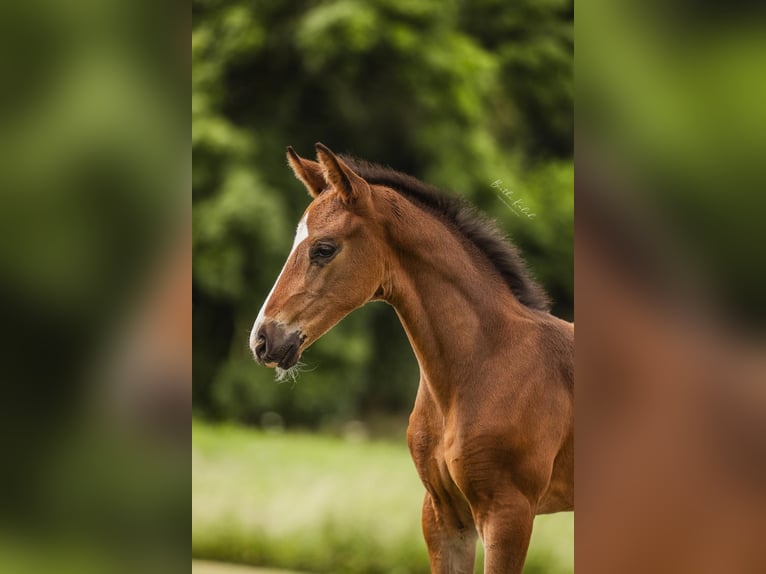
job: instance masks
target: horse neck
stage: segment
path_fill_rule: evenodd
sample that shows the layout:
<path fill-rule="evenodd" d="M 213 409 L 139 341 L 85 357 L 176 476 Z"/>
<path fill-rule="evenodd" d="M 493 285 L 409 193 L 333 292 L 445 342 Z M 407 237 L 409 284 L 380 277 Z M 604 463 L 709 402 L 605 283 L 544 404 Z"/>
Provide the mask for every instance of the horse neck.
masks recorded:
<path fill-rule="evenodd" d="M 535 314 L 519 303 L 506 284 L 483 254 L 436 218 L 402 198 L 397 198 L 394 217 L 389 221 L 389 253 L 384 297 L 395 309 L 404 327 L 420 366 L 421 377 L 443 411 L 448 410 L 463 389 L 480 383 L 493 367 L 489 358 L 498 355 L 526 333 L 536 321 Z"/>

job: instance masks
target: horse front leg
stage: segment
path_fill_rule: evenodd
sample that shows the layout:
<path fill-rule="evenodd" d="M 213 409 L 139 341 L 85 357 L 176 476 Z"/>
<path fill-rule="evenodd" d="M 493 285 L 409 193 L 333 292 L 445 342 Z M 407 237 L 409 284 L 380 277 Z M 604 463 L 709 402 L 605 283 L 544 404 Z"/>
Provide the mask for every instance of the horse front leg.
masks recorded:
<path fill-rule="evenodd" d="M 470 511 L 460 514 L 452 506 L 436 503 L 430 494 L 426 493 L 423 505 L 422 520 L 423 533 L 428 550 L 431 570 L 432 574 L 472 574 L 474 570 L 477 535 L 473 522 L 459 517 L 459 514 L 470 516 Z"/>
<path fill-rule="evenodd" d="M 483 509 L 475 509 L 477 517 L 477 527 L 485 548 L 484 574 L 522 574 L 533 526 L 534 514 L 527 498 L 519 492 L 513 492 L 493 501 L 491 508 Z"/>

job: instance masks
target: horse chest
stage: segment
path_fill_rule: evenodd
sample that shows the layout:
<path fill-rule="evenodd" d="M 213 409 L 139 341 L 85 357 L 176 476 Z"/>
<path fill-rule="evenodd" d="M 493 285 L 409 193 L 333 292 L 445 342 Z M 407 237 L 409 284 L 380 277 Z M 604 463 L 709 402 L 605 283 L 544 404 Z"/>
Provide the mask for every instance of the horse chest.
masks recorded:
<path fill-rule="evenodd" d="M 421 422 L 416 424 L 411 424 L 408 433 L 408 442 L 413 460 L 422 482 L 431 496 L 438 500 L 464 499 L 463 495 L 455 480 L 455 472 L 460 460 L 450 439 L 445 434 L 443 426 L 439 425 L 430 426 Z"/>

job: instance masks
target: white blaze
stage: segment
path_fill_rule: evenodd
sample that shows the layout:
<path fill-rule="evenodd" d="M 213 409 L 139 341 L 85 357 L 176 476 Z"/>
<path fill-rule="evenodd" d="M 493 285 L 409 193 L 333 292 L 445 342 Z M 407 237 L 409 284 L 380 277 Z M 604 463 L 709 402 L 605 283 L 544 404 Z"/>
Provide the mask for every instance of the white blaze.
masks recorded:
<path fill-rule="evenodd" d="M 261 308 L 256 319 L 250 335 L 250 347 L 254 349 L 257 332 L 263 323 L 265 318 L 265 310 L 273 294 L 275 288 L 283 274 L 288 263 L 298 247 L 309 235 L 307 224 L 307 214 L 305 214 L 298 224 L 296 234 L 291 251 L 287 258 L 282 270 L 276 280 L 271 290 Z"/>

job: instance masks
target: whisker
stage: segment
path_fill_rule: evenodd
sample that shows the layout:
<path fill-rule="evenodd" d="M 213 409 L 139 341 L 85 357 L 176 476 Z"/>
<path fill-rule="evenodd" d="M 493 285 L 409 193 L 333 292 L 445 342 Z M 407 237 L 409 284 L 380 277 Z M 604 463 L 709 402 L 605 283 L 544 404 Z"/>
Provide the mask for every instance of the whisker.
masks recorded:
<path fill-rule="evenodd" d="M 279 367 L 276 367 L 276 382 L 282 383 L 289 380 L 293 383 L 297 383 L 298 378 L 301 373 L 307 370 L 305 363 L 299 361 L 294 365 L 288 369 L 283 369 Z"/>

